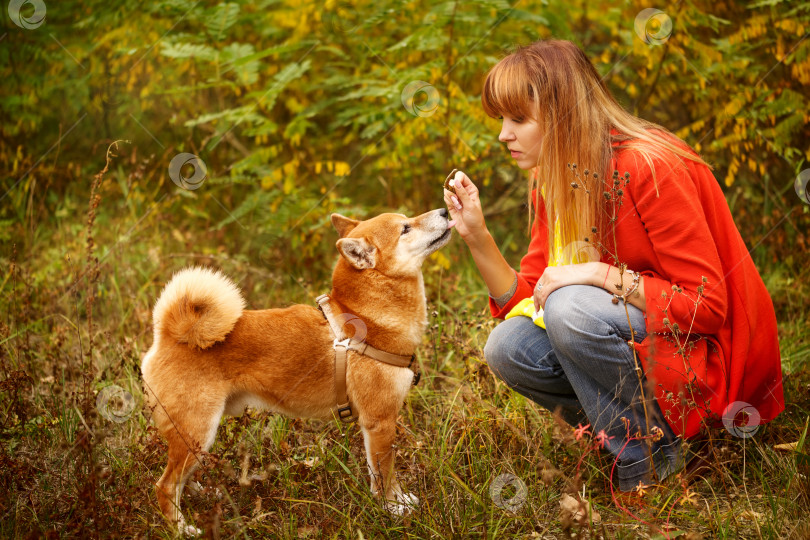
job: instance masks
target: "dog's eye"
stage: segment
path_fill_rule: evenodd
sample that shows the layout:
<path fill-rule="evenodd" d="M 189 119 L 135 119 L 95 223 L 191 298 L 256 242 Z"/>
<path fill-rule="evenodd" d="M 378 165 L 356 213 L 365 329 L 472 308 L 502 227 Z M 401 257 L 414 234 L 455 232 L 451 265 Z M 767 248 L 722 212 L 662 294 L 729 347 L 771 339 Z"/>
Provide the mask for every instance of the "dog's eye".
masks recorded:
<path fill-rule="evenodd" d="M 407 234 L 411 229 L 411 227 L 409 224 L 405 224 L 403 227 L 401 235 Z"/>

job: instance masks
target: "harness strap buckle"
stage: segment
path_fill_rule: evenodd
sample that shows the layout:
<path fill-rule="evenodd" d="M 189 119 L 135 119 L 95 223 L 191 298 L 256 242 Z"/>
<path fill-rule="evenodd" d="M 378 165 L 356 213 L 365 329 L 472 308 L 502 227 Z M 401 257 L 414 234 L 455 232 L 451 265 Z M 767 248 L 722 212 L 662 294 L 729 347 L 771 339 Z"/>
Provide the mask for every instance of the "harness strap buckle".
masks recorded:
<path fill-rule="evenodd" d="M 340 340 L 336 338 L 333 341 L 333 348 L 342 347 L 343 347 L 348 350 L 350 348 L 351 338 L 345 338 L 344 340 Z"/>
<path fill-rule="evenodd" d="M 351 406 L 348 402 L 344 405 L 337 407 L 337 414 L 339 419 L 343 422 L 347 423 L 351 423 L 355 421 L 353 414 Z"/>

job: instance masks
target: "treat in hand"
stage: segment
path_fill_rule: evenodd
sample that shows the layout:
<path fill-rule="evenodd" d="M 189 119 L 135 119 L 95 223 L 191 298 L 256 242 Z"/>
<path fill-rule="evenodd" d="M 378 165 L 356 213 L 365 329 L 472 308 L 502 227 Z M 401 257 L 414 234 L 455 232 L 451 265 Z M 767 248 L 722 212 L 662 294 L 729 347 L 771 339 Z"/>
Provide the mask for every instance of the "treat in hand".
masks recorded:
<path fill-rule="evenodd" d="M 453 179 L 455 173 L 459 171 L 457 169 L 453 169 L 450 174 L 446 178 L 444 185 L 444 189 L 448 190 L 457 195 L 457 193 L 454 184 L 456 183 Z"/>

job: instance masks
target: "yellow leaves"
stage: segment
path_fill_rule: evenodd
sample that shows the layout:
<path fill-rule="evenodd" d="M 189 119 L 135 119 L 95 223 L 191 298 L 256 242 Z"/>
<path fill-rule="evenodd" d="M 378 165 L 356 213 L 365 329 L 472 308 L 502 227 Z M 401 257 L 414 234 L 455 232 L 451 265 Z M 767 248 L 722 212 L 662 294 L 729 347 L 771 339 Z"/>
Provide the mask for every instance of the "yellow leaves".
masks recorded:
<path fill-rule="evenodd" d="M 348 163 L 340 161 L 335 163 L 335 176 L 347 176 L 349 173 L 351 168 Z"/>
<path fill-rule="evenodd" d="M 186 242 L 186 240 L 183 236 L 178 229 L 174 228 L 176 229 L 172 229 L 171 236 L 180 243 L 182 244 Z"/>
<path fill-rule="evenodd" d="M 724 109 L 724 115 L 731 117 L 735 116 L 741 109 L 745 102 L 738 96 L 734 96 L 726 105 Z"/>
<path fill-rule="evenodd" d="M 802 36 L 806 33 L 804 27 L 799 20 L 791 18 L 784 18 L 774 21 L 774 27 L 781 29 L 798 36 Z"/>
<path fill-rule="evenodd" d="M 801 83 L 805 85 L 810 85 L 810 60 L 804 60 L 804 61 L 793 63 L 791 66 L 791 75 L 795 78 Z"/>
<path fill-rule="evenodd" d="M 281 182 L 283 177 L 282 189 L 285 195 L 289 195 L 295 187 L 295 179 L 300 176 L 299 166 L 301 162 L 297 159 L 293 159 L 280 167 L 274 170 L 268 175 L 262 177 L 261 182 L 262 189 L 269 189 L 275 184 Z"/>
<path fill-rule="evenodd" d="M 288 196 L 293 190 L 295 186 L 294 177 L 291 175 L 287 175 L 284 180 L 283 187 L 283 193 Z"/>
<path fill-rule="evenodd" d="M 320 174 L 324 169 L 328 172 L 340 177 L 349 175 L 351 167 L 347 162 L 341 161 L 320 161 L 315 163 L 315 168 L 316 174 Z"/>
<path fill-rule="evenodd" d="M 303 96 L 296 95 L 295 97 L 290 97 L 284 101 L 285 107 L 293 113 L 297 114 L 303 110 L 307 106 L 307 102 L 303 98 Z"/>
<path fill-rule="evenodd" d="M 725 185 L 729 187 L 733 184 L 740 164 L 735 156 L 731 162 L 729 166 L 728 173 L 724 181 Z"/>
<path fill-rule="evenodd" d="M 446 270 L 450 270 L 450 260 L 440 251 L 436 251 L 428 257 L 434 263 L 440 267 Z"/>

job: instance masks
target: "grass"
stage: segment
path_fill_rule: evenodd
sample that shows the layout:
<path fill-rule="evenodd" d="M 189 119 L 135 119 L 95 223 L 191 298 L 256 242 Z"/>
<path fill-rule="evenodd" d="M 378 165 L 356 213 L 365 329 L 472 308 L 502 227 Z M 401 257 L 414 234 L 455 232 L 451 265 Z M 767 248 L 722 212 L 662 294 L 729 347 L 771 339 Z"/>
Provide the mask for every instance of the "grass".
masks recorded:
<path fill-rule="evenodd" d="M 765 276 L 780 314 L 780 334 L 785 363 L 786 412 L 749 439 L 738 439 L 721 430 L 710 432 L 714 469 L 687 487 L 671 480 L 640 509 L 625 512 L 613 504 L 607 480 L 610 464 L 587 437 L 576 441 L 571 430 L 494 378 L 483 359 L 481 350 L 494 324 L 484 303 L 485 291 L 458 241 L 424 266 L 431 325 L 418 354 L 423 381 L 411 391 L 397 423 L 398 473 L 403 484 L 422 501 L 418 509 L 405 517 L 392 516 L 370 495 L 359 428 L 332 422 L 292 419 L 255 411 L 223 420 L 215 445 L 194 477 L 200 488 L 183 496 L 185 516 L 215 537 L 333 538 L 562 537 L 806 538 L 810 533 L 810 472 L 802 454 L 776 452 L 773 445 L 802 439 L 810 414 L 807 314 L 798 300 L 810 291 L 801 276 L 780 279 L 778 269 Z M 81 204 L 81 187 L 63 197 L 52 216 L 40 224 L 21 219 L 4 245 L 0 334 L 0 478 L 0 536 L 5 538 L 50 537 L 173 537 L 157 508 L 153 488 L 165 465 L 166 445 L 146 418 L 138 365 L 151 340 L 151 306 L 171 272 L 188 264 L 214 264 L 239 281 L 252 308 L 308 303 L 327 288 L 333 256 L 330 232 L 322 230 L 325 256 L 314 266 L 296 259 L 293 251 L 267 255 L 252 241 L 249 217 L 219 230 L 209 224 L 227 216 L 201 217 L 187 210 L 189 203 L 207 204 L 204 194 L 190 200 L 171 186 L 129 186 L 120 170 L 98 186 L 99 201 L 90 226 L 95 245 L 87 247 L 87 203 Z M 560 510 L 562 496 L 577 493 L 586 496 L 602 519 L 594 523 L 578 524 Z M 99 391 L 116 384 L 134 398 L 131 415 L 125 402 L 98 405 Z M 497 478 L 508 479 L 500 500 L 526 496 L 513 512 L 495 504 L 490 488 Z M 513 260 L 523 246 L 511 245 Z M 123 422 L 107 419 L 118 411 Z M 15 204 L 24 209 L 22 193 Z"/>

